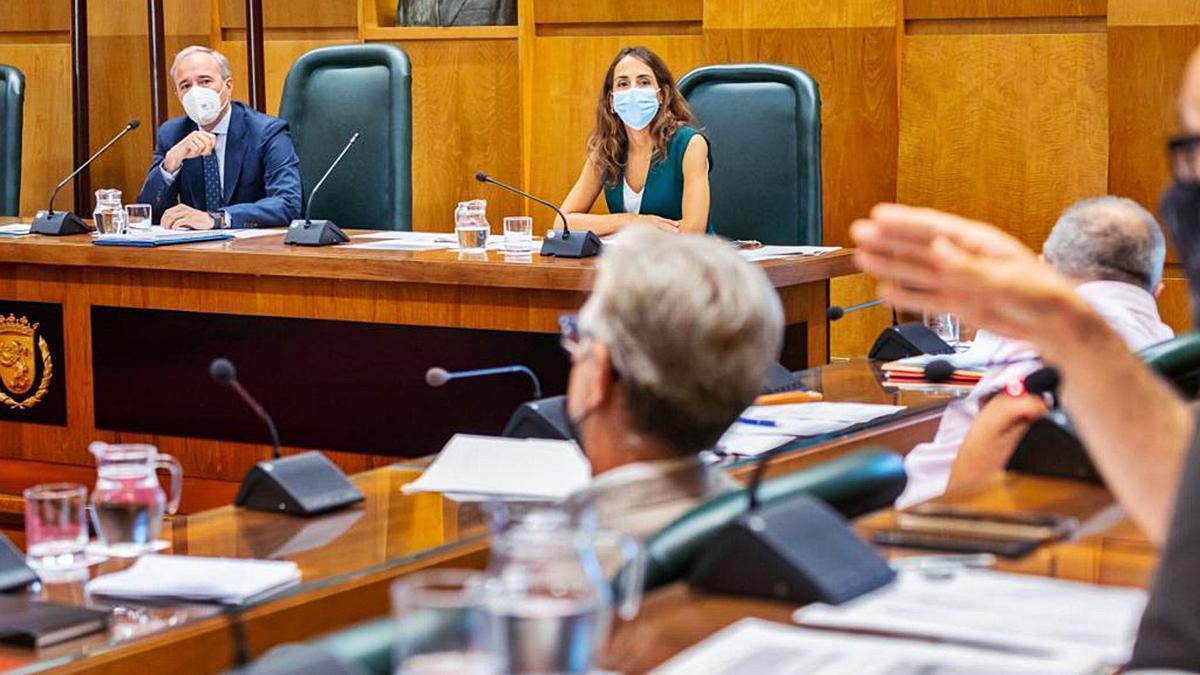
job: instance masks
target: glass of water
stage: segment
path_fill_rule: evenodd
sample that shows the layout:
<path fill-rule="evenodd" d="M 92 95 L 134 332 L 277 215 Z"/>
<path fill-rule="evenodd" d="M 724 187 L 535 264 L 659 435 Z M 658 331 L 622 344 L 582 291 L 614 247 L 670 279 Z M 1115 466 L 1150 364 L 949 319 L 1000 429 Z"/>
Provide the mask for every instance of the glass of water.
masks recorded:
<path fill-rule="evenodd" d="M 88 539 L 88 531 L 85 518 L 86 488 L 82 485 L 67 483 L 37 485 L 24 490 L 27 559 L 31 566 L 40 570 L 67 570 L 79 567 L 86 563 L 85 549 Z"/>
<path fill-rule="evenodd" d="M 532 251 L 532 231 L 533 223 L 532 218 L 525 216 L 503 218 L 504 241 L 505 251 L 513 253 L 526 253 Z"/>
<path fill-rule="evenodd" d="M 460 251 L 469 253 L 485 251 L 490 227 L 486 218 L 486 200 L 471 200 L 457 204 L 455 216 L 455 229 Z"/>
<path fill-rule="evenodd" d="M 941 339 L 952 347 L 957 346 L 961 340 L 961 324 L 958 316 L 948 313 L 928 313 L 924 313 L 924 324 Z"/>
<path fill-rule="evenodd" d="M 396 675 L 492 675 L 502 672 L 504 660 L 498 652 L 494 617 L 486 609 L 484 575 L 472 570 L 440 569 L 411 574 L 394 583 L 391 590 L 393 611 L 396 617 L 398 634 L 395 643 Z"/>
<path fill-rule="evenodd" d="M 132 234 L 149 232 L 152 225 L 152 214 L 151 205 L 147 204 L 130 204 L 125 207 L 127 218 L 127 232 Z"/>

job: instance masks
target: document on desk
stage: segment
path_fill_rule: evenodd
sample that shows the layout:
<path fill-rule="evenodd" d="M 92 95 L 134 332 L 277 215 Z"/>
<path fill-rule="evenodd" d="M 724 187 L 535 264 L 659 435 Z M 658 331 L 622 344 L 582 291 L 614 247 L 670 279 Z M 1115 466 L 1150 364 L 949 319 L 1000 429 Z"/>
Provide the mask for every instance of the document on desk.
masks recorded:
<path fill-rule="evenodd" d="M 866 423 L 904 410 L 905 406 L 857 403 L 820 401 L 807 403 L 767 406 L 753 406 L 745 410 L 731 429 L 734 433 L 749 434 L 758 433 L 772 435 L 811 436 L 838 432 L 858 424 Z"/>
<path fill-rule="evenodd" d="M 441 451 L 433 462 L 418 479 L 402 487 L 405 493 L 436 492 L 471 499 L 487 498 L 558 501 L 589 485 L 591 476 L 589 462 L 575 443 L 568 441 L 533 439 L 512 439 L 496 437 L 456 434 Z"/>
<path fill-rule="evenodd" d="M 1128 660 L 1147 596 L 1143 590 L 1111 587 L 986 570 L 961 570 L 949 578 L 931 578 L 915 570 L 902 571 L 894 583 L 840 606 L 812 605 L 796 610 L 794 619 L 802 625 L 877 632 L 910 637 L 916 636 L 1053 655 L 1090 654 L 1113 666 Z"/>
<path fill-rule="evenodd" d="M 130 599 L 167 599 L 228 604 L 239 604 L 286 588 L 299 582 L 302 577 L 299 568 L 294 562 L 148 554 L 138 558 L 134 565 L 123 571 L 99 576 L 86 584 L 87 594 Z"/>
<path fill-rule="evenodd" d="M 248 239 L 264 237 L 275 235 L 282 235 L 286 233 L 287 228 L 240 228 L 227 230 L 237 239 Z"/>
<path fill-rule="evenodd" d="M 811 675 L 944 675 L 967 673 L 974 675 L 1080 675 L 1098 672 L 1099 660 L 1085 655 L 1038 657 L 1017 653 L 919 641 L 806 629 L 755 619 L 743 619 L 683 652 L 653 672 L 657 675 L 743 675 L 753 673 L 789 673 Z"/>
<path fill-rule="evenodd" d="M 21 236 L 30 234 L 31 228 L 31 224 L 27 223 L 16 223 L 0 226 L 0 236 Z"/>
<path fill-rule="evenodd" d="M 746 260 L 757 261 L 794 257 L 809 257 L 818 256 L 841 250 L 841 247 L 764 245 L 757 248 L 740 249 L 739 252 Z"/>

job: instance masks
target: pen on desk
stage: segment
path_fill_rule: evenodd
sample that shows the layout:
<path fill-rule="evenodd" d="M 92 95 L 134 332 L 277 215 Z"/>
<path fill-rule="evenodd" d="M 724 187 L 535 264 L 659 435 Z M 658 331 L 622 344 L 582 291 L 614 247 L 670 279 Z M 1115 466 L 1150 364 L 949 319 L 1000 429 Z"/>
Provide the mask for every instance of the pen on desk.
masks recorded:
<path fill-rule="evenodd" d="M 778 427 L 779 423 L 773 420 L 755 419 L 742 417 L 738 417 L 736 422 L 743 424 L 755 426 L 772 427 Z"/>

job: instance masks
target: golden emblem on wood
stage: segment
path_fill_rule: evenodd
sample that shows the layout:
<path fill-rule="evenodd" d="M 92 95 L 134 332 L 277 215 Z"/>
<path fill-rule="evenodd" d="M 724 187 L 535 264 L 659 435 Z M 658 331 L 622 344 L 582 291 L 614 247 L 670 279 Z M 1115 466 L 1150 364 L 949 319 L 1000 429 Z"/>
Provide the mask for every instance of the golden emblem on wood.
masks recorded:
<path fill-rule="evenodd" d="M 42 401 L 48 392 L 53 373 L 53 367 L 50 350 L 44 338 L 35 335 L 39 324 L 29 322 L 27 318 L 10 314 L 7 318 L 0 315 L 0 402 L 10 408 L 19 410 L 32 408 Z M 20 400 L 14 397 L 24 396 L 34 389 L 36 370 L 36 360 L 39 356 L 42 363 L 42 373 L 41 380 L 33 394 Z"/>

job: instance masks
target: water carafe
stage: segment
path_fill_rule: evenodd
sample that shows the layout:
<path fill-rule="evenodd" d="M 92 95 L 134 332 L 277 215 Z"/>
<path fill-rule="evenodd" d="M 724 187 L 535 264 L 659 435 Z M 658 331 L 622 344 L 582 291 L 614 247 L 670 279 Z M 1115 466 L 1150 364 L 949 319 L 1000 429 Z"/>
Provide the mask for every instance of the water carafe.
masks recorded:
<path fill-rule="evenodd" d="M 127 229 L 127 215 L 121 202 L 122 192 L 116 189 L 102 189 L 95 191 L 96 203 L 93 220 L 98 234 L 125 234 Z"/>
<path fill-rule="evenodd" d="M 88 447 L 97 460 L 98 476 L 91 499 L 92 522 L 103 544 L 116 555 L 135 556 L 152 550 L 159 537 L 164 512 L 172 515 L 176 512 L 181 494 L 182 470 L 178 461 L 169 455 L 158 453 L 156 446 L 145 444 L 110 444 L 95 441 Z M 160 468 L 170 473 L 171 496 L 169 501 L 158 481 L 157 472 Z"/>
<path fill-rule="evenodd" d="M 645 563 L 642 548 L 636 539 L 618 532 L 595 530 L 593 517 L 575 521 L 563 510 L 541 507 L 503 525 L 493 536 L 485 601 L 495 622 L 497 652 L 507 661 L 506 673 L 590 673 L 608 637 L 614 608 L 626 621 L 635 617 L 640 603 Z M 618 587 L 620 598 L 615 598 L 614 586 Z"/>
<path fill-rule="evenodd" d="M 485 251 L 490 230 L 490 226 L 486 218 L 487 200 L 477 199 L 458 203 L 455 214 L 455 228 L 460 252 L 467 253 L 480 253 Z"/>

